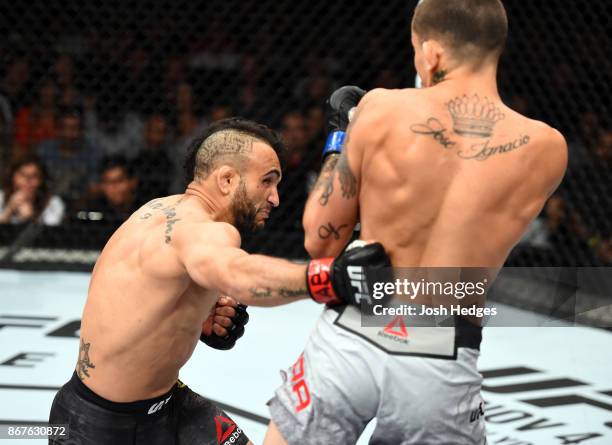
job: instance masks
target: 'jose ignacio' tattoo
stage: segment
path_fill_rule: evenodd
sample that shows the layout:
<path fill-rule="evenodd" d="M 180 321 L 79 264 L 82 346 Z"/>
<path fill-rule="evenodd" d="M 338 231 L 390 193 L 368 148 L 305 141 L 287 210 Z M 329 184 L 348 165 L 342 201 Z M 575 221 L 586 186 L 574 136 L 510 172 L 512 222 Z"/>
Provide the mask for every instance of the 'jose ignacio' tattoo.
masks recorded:
<path fill-rule="evenodd" d="M 424 135 L 430 135 L 441 145 L 445 148 L 448 149 L 457 144 L 446 135 L 447 130 L 439 119 L 433 117 L 429 118 L 425 124 L 415 124 L 410 127 L 410 130 L 414 133 Z"/>
<path fill-rule="evenodd" d="M 465 95 L 449 101 L 446 105 L 453 121 L 453 134 L 463 137 L 487 139 L 483 142 L 472 144 L 469 148 L 460 150 L 456 153 L 461 159 L 484 161 L 493 155 L 510 152 L 528 144 L 530 140 L 530 135 L 522 135 L 511 141 L 491 147 L 491 139 L 495 124 L 506 117 L 495 104 L 486 98 L 481 99 L 475 94 L 469 97 Z M 413 133 L 430 136 L 446 149 L 450 149 L 457 145 L 456 141 L 452 140 L 448 134 L 448 130 L 439 119 L 432 117 L 422 124 L 414 124 L 409 128 Z"/>
<path fill-rule="evenodd" d="M 458 156 L 464 159 L 474 159 L 479 161 L 483 161 L 496 154 L 500 154 L 515 150 L 529 143 L 530 139 L 530 135 L 525 135 L 519 137 L 516 139 L 507 143 L 495 146 L 490 146 L 490 140 L 485 141 L 484 143 L 472 145 L 468 151 L 459 151 Z"/>

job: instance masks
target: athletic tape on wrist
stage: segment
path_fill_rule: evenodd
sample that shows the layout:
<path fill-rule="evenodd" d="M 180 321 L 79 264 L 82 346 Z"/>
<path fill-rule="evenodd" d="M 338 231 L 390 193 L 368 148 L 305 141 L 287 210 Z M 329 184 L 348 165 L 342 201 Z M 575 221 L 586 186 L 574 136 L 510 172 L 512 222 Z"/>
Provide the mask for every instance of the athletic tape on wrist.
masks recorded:
<path fill-rule="evenodd" d="M 312 298 L 319 303 L 330 304 L 335 304 L 340 302 L 333 289 L 331 281 L 331 269 L 334 258 L 325 258 L 313 260 L 309 263 L 307 270 L 307 282 L 309 291 Z"/>
<path fill-rule="evenodd" d="M 322 154 L 323 159 L 328 155 L 334 153 L 341 153 L 342 151 L 346 133 L 343 131 L 334 131 L 328 135 Z"/>

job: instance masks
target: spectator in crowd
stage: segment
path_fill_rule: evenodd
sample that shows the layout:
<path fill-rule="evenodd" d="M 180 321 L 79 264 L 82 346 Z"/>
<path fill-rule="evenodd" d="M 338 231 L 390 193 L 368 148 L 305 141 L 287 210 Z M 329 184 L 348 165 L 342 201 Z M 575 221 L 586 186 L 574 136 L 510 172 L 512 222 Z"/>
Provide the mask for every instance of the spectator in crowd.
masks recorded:
<path fill-rule="evenodd" d="M 251 82 L 247 82 L 240 85 L 237 90 L 237 96 L 235 106 L 236 109 L 240 110 L 240 115 L 248 119 L 256 119 L 257 121 L 261 120 L 262 114 L 261 112 L 262 106 L 256 85 Z"/>
<path fill-rule="evenodd" d="M 97 106 L 98 98 L 94 95 L 86 95 L 84 102 L 84 131 L 85 137 L 89 143 L 99 148 L 102 155 L 122 155 L 131 159 L 137 155 L 138 151 L 143 144 L 144 124 L 143 120 L 138 113 L 129 110 L 124 112 L 120 109 L 115 110 L 114 113 L 101 113 Z"/>
<path fill-rule="evenodd" d="M 82 107 L 82 99 L 79 91 L 74 87 L 66 87 L 60 91 L 59 97 L 58 104 L 60 108 L 69 108 Z"/>
<path fill-rule="evenodd" d="M 28 155 L 12 163 L 4 179 L 3 188 L 0 192 L 0 223 L 4 224 L 8 223 L 17 224 L 33 221 L 38 221 L 46 225 L 58 225 L 62 221 L 64 213 L 64 204 L 59 197 L 51 194 L 48 175 L 45 166 L 39 158 L 33 155 Z"/>
<path fill-rule="evenodd" d="M 262 82 L 263 74 L 262 64 L 254 54 L 247 53 L 242 55 L 237 78 L 236 96 L 234 104 L 234 109 L 239 110 L 239 115 L 245 118 L 254 120 L 258 122 L 264 122 L 270 119 L 269 113 L 265 111 L 266 105 L 263 101 L 266 92 L 261 89 L 266 86 L 266 82 Z"/>
<path fill-rule="evenodd" d="M 118 100 L 125 100 L 127 105 L 128 109 L 140 112 L 145 113 L 160 102 L 163 93 L 158 89 L 161 82 L 159 66 L 154 61 L 153 53 L 154 45 L 143 36 L 137 35 L 126 50 L 122 60 L 122 67 L 123 75 L 121 81 L 118 85 Z"/>
<path fill-rule="evenodd" d="M 51 72 L 58 88 L 58 105 L 64 108 L 82 106 L 82 101 L 81 94 L 77 86 L 77 73 L 74 60 L 72 56 L 68 54 L 59 54 L 51 68 Z"/>
<path fill-rule="evenodd" d="M 595 153 L 596 159 L 594 169 L 584 173 L 589 175 L 590 182 L 595 198 L 592 204 L 598 216 L 589 221 L 590 225 L 590 241 L 599 260 L 603 265 L 608 266 L 612 265 L 612 223 L 611 219 L 612 211 L 612 129 L 608 128 L 607 130 L 601 132 L 595 147 Z"/>
<path fill-rule="evenodd" d="M 333 88 L 331 79 L 323 75 L 308 78 L 303 86 L 305 90 L 299 93 L 298 99 L 301 99 L 301 104 L 319 103 L 324 103 Z"/>
<path fill-rule="evenodd" d="M 302 105 L 314 103 L 320 104 L 324 103 L 330 93 L 335 88 L 328 74 L 331 68 L 328 62 L 319 55 L 315 53 L 309 53 L 303 58 L 302 65 L 302 71 L 305 75 L 298 79 L 295 85 L 293 93 L 295 100 Z"/>
<path fill-rule="evenodd" d="M 315 173 L 309 168 L 312 164 L 312 159 L 319 156 L 320 150 L 315 150 L 309 144 L 306 125 L 306 119 L 300 111 L 290 111 L 282 117 L 281 136 L 287 146 L 285 173 L 283 179 L 279 185 L 278 189 L 281 205 L 271 214 L 271 225 L 289 230 L 301 230 L 301 220 L 304 206 L 307 196 L 310 182 L 314 181 Z"/>
<path fill-rule="evenodd" d="M 569 155 L 569 163 L 568 167 L 570 172 L 581 169 L 585 166 L 589 165 L 593 156 L 595 147 L 601 134 L 604 130 L 602 120 L 600 114 L 590 110 L 582 113 L 579 117 L 578 126 L 577 130 L 568 141 Z"/>
<path fill-rule="evenodd" d="M 164 101 L 170 104 L 176 103 L 178 92 L 177 85 L 190 84 L 187 80 L 187 74 L 186 57 L 182 55 L 172 54 L 165 59 L 163 69 L 161 89 L 163 91 Z"/>
<path fill-rule="evenodd" d="M 232 108 L 228 105 L 222 104 L 217 104 L 212 106 L 208 114 L 208 122 L 211 123 L 234 116 L 234 112 Z"/>
<path fill-rule="evenodd" d="M 96 148 L 89 143 L 83 138 L 81 113 L 79 109 L 63 109 L 60 114 L 58 128 L 58 135 L 56 139 L 44 142 L 39 145 L 37 151 L 49 170 L 55 186 L 55 191 L 66 201 L 70 203 L 74 202 L 85 195 L 91 183 L 96 180 L 96 171 L 99 154 Z"/>
<path fill-rule="evenodd" d="M 9 103 L 11 108 L 11 113 L 15 115 L 17 108 L 24 102 L 23 98 L 26 88 L 25 88 L 30 76 L 31 67 L 29 58 L 23 54 L 15 57 L 7 63 L 3 78 L 0 81 L 0 96 L 2 96 L 3 100 Z"/>
<path fill-rule="evenodd" d="M 68 54 L 59 54 L 52 66 L 52 72 L 56 82 L 60 91 L 67 89 L 75 88 L 76 80 L 76 73 L 74 59 Z"/>
<path fill-rule="evenodd" d="M 56 138 L 57 134 L 57 124 L 59 112 L 58 107 L 58 88 L 55 82 L 51 78 L 47 78 L 42 80 L 37 91 L 37 97 L 31 106 L 24 106 L 19 109 L 15 117 L 14 128 L 15 149 L 14 156 L 19 157 L 27 153 L 44 141 Z"/>
<path fill-rule="evenodd" d="M 136 192 L 138 181 L 134 174 L 131 163 L 123 156 L 110 156 L 102 158 L 100 162 L 99 170 L 101 194 L 79 205 L 76 215 L 79 220 L 94 220 L 118 226 L 130 216 L 138 207 Z"/>
<path fill-rule="evenodd" d="M 173 106 L 171 110 L 171 121 L 178 139 L 190 138 L 205 126 L 205 121 L 200 115 L 198 108 L 195 102 L 193 89 L 192 85 L 186 82 L 183 82 L 177 85 Z"/>
<path fill-rule="evenodd" d="M 308 141 L 309 143 L 305 116 L 299 111 L 290 111 L 283 116 L 281 134 L 283 139 L 287 145 L 288 149 L 287 160 L 287 168 L 291 170 L 297 169 L 302 163 L 309 150 Z"/>
<path fill-rule="evenodd" d="M 171 173 L 173 170 L 173 164 L 167 152 L 168 126 L 168 121 L 162 114 L 153 114 L 146 121 L 144 132 L 144 144 L 134 161 L 135 171 L 139 180 L 138 195 L 138 199 L 144 202 L 148 201 L 156 197 L 168 195 L 171 181 Z"/>
<path fill-rule="evenodd" d="M 612 131 L 602 129 L 590 153 L 590 160 L 569 171 L 558 192 L 547 203 L 545 210 L 549 234 L 549 241 L 555 251 L 565 258 L 571 258 L 579 265 L 611 265 L 612 225 L 609 218 L 612 213 Z"/>
<path fill-rule="evenodd" d="M 13 118 L 10 105 L 7 99 L 0 94 L 0 165 L 6 165 L 7 160 L 12 156 L 13 134 Z"/>
<path fill-rule="evenodd" d="M 305 114 L 306 122 L 306 131 L 309 143 L 314 148 L 319 147 L 323 147 L 327 136 L 325 132 L 323 107 L 319 104 L 314 104 L 306 108 Z"/>

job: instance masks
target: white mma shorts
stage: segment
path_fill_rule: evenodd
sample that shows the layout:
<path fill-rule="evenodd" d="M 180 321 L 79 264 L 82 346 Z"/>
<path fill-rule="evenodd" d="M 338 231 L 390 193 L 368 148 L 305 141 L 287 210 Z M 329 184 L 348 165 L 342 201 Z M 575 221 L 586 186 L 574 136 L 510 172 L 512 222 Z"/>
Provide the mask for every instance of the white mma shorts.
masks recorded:
<path fill-rule="evenodd" d="M 471 444 L 485 445 L 484 403 L 480 393 L 482 377 L 477 370 L 477 361 L 479 354 L 480 328 L 472 327 L 466 338 L 459 328 L 420 327 L 411 328 L 397 319 L 384 328 L 361 327 L 359 309 L 348 306 L 341 309 L 325 309 L 317 323 L 302 354 L 293 366 L 282 372 L 283 382 L 269 403 L 272 419 L 289 445 L 329 445 L 354 444 L 372 418 L 377 418 L 376 428 L 370 440 L 371 445 L 406 444 Z"/>

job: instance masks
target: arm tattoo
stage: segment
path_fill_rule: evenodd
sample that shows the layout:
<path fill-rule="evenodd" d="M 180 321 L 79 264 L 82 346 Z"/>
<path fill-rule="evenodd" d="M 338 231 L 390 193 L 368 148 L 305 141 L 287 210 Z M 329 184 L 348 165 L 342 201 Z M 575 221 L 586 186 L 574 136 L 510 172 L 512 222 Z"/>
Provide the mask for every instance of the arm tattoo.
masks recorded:
<path fill-rule="evenodd" d="M 90 361 L 89 354 L 89 350 L 92 343 L 86 343 L 81 338 L 81 344 L 79 350 L 79 357 L 77 363 L 77 374 L 80 379 L 83 380 L 87 377 L 90 377 L 89 372 L 88 373 L 89 368 L 95 369 L 95 365 Z"/>
<path fill-rule="evenodd" d="M 270 297 L 272 296 L 272 292 L 271 288 L 267 287 L 263 288 L 250 288 L 249 291 L 252 297 L 257 298 L 263 298 Z"/>
<path fill-rule="evenodd" d="M 321 239 L 326 239 L 333 236 L 335 240 L 339 240 L 341 235 L 340 236 L 340 231 L 344 228 L 348 227 L 348 224 L 343 224 L 336 228 L 335 228 L 331 222 L 326 225 L 320 226 L 318 230 L 318 234 Z"/>
<path fill-rule="evenodd" d="M 357 195 L 357 181 L 348 164 L 348 158 L 346 152 L 343 152 L 340 157 L 337 167 L 338 172 L 341 185 L 341 189 L 343 198 L 350 199 Z"/>
<path fill-rule="evenodd" d="M 279 295 L 282 297 L 288 298 L 292 298 L 299 297 L 308 293 L 308 291 L 304 288 L 298 289 L 294 289 L 280 288 L 279 291 Z"/>
<path fill-rule="evenodd" d="M 269 287 L 260 287 L 258 288 L 250 288 L 249 291 L 252 297 L 257 298 L 269 298 L 279 296 L 285 298 L 292 298 L 299 297 L 308 293 L 306 288 L 295 289 L 291 289 L 283 287 L 279 288 L 278 290 L 274 290 Z"/>
<path fill-rule="evenodd" d="M 356 179 L 350 170 L 346 161 L 346 148 L 350 139 L 351 129 L 356 122 L 361 111 L 357 108 L 346 131 L 346 137 L 343 146 L 343 151 L 339 156 L 336 154 L 329 155 L 324 164 L 321 172 L 314 188 L 315 190 L 321 188 L 323 189 L 319 198 L 319 205 L 326 206 L 334 190 L 333 184 L 336 170 L 340 173 L 341 188 L 343 197 L 349 199 L 356 195 Z M 344 157 L 346 165 L 344 169 L 341 169 Z"/>
<path fill-rule="evenodd" d="M 349 124 L 346 132 L 346 136 L 343 147 L 344 147 L 337 165 L 337 169 L 341 185 L 341 189 L 343 198 L 350 199 L 356 196 L 357 192 L 357 180 L 352 172 L 348 163 L 348 157 L 347 150 L 352 133 L 352 129 L 359 119 L 361 113 L 361 109 L 357 108 Z"/>
<path fill-rule="evenodd" d="M 332 154 L 327 157 L 324 164 L 321 172 L 314 188 L 316 190 L 320 188 L 323 189 L 319 198 L 319 204 L 322 206 L 326 206 L 333 192 L 333 187 L 334 171 L 339 159 L 339 155 Z"/>

